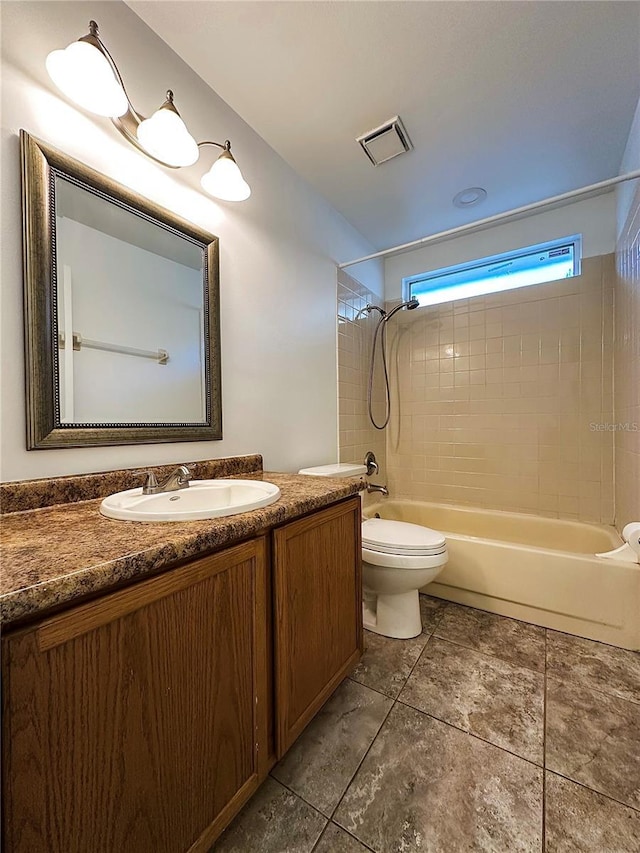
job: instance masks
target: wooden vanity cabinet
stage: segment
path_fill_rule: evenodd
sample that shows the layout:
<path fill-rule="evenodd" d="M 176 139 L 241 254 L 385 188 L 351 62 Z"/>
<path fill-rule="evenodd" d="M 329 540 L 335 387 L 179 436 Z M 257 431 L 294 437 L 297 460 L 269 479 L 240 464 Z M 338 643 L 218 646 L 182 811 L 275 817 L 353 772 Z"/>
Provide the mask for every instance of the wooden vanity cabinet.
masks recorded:
<path fill-rule="evenodd" d="M 266 693 L 265 642 L 265 538 L 258 539 L 223 551 L 70 610 L 6 638 L 3 643 L 4 697 L 4 851 L 15 853 L 175 853 L 205 851 L 260 783 L 260 736 Z"/>
<path fill-rule="evenodd" d="M 362 649 L 360 502 L 356 496 L 277 528 L 270 534 L 198 559 L 7 634 L 2 641 L 3 697 L 3 851 L 16 853 L 205 853 L 360 657 Z"/>
<path fill-rule="evenodd" d="M 360 658 L 363 650 L 360 499 L 357 497 L 276 529 L 273 535 L 273 589 L 275 621 L 274 627 L 276 734 L 277 755 L 281 757 Z"/>

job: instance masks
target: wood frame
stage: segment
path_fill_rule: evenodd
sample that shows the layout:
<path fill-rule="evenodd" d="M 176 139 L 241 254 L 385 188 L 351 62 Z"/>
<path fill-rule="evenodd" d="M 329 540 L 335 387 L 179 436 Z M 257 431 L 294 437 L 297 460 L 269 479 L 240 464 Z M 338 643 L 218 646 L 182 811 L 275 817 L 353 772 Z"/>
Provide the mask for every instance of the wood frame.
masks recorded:
<path fill-rule="evenodd" d="M 275 529 L 273 533 L 273 549 L 274 647 L 276 712 L 275 723 L 276 757 L 281 758 L 359 661 L 364 651 L 362 597 L 361 504 L 359 496 L 354 496 Z M 335 534 L 335 524 L 350 515 L 353 532 L 353 598 L 355 629 L 355 644 L 346 657 L 337 664 L 328 682 L 318 681 L 318 688 L 304 709 L 297 713 L 292 710 L 292 699 L 299 691 L 303 679 L 313 686 L 319 677 L 315 671 L 293 672 L 290 662 L 296 645 L 303 640 L 298 634 L 299 626 L 304 624 L 304 633 L 317 631 L 318 625 L 305 620 L 305 614 L 300 613 L 301 604 L 297 599 L 296 588 L 308 575 L 308 569 L 313 568 L 319 556 L 311 550 L 308 551 L 308 563 L 297 565 L 291 563 L 287 556 L 287 549 L 290 541 L 318 529 L 320 525 L 330 525 L 329 536 Z M 327 637 L 315 637 L 317 648 L 323 648 Z"/>
<path fill-rule="evenodd" d="M 265 537 L 259 537 L 196 560 L 89 602 L 84 603 L 25 628 L 16 630 L 2 640 L 3 693 L 3 715 L 5 732 L 20 731 L 16 737 L 3 736 L 3 797 L 6 805 L 3 822 L 3 840 L 6 848 L 35 849 L 16 842 L 20 831 L 10 781 L 11 761 L 20 750 L 26 750 L 25 767 L 30 760 L 41 760 L 44 753 L 42 734 L 31 715 L 38 697 L 38 674 L 48 667 L 47 652 L 67 646 L 70 659 L 74 657 L 73 643 L 84 635 L 108 626 L 117 626 L 119 621 L 151 604 L 167 599 L 225 572 L 234 572 L 241 563 L 252 563 L 252 694 L 253 772 L 192 842 L 186 853 L 205 853 L 257 789 L 270 768 L 266 765 L 268 720 L 266 659 L 267 563 L 267 543 Z M 46 811 L 40 796 L 42 780 L 41 767 L 40 763 L 34 779 L 33 808 L 44 815 Z M 25 667 L 19 684 L 16 678 L 9 687 L 12 666 Z M 85 733 L 78 731 L 70 735 L 81 743 Z M 185 718 L 184 726 L 192 723 Z"/>
<path fill-rule="evenodd" d="M 237 572 L 241 563 L 252 562 L 251 595 L 239 595 L 237 601 L 252 601 L 251 636 L 253 710 L 250 725 L 254 736 L 251 771 L 205 826 L 201 824 L 187 853 L 205 853 L 263 781 L 278 758 L 282 756 L 357 663 L 363 652 L 361 530 L 361 503 L 357 495 L 309 512 L 256 538 L 167 566 L 158 574 L 122 586 L 43 617 L 26 626 L 11 628 L 2 640 L 3 710 L 3 780 L 5 845 L 32 851 L 38 845 L 13 842 L 20 826 L 34 827 L 35 821 L 23 821 L 17 802 L 35 803 L 38 809 L 51 795 L 49 782 L 54 774 L 42 770 L 43 742 L 41 716 L 50 709 L 74 707 L 63 697 L 39 706 L 36 702 L 51 674 L 62 670 L 52 664 L 52 656 L 68 655 L 68 661 L 93 661 L 85 641 L 90 634 L 118 630 L 117 626 L 148 606 L 162 604 L 163 623 L 174 627 L 160 635 L 176 640 L 195 630 L 201 654 L 216 645 L 202 643 L 202 612 L 190 602 L 187 623 L 184 618 L 186 604 L 178 602 L 187 591 L 200 589 L 199 598 L 210 608 L 201 586 L 217 574 Z M 328 633 L 322 630 L 324 615 L 308 608 L 300 596 L 313 578 L 327 578 L 316 598 L 334 624 Z M 294 667 L 294 652 L 309 641 L 308 647 L 318 652 L 317 666 Z M 90 672 L 129 671 L 107 645 L 103 651 L 106 667 L 95 666 Z M 65 737 L 87 738 L 84 728 L 73 725 L 59 728 Z M 195 725 L 188 714 L 177 714 L 181 726 Z M 74 696 L 76 681 L 60 680 Z M 173 657 L 183 664 L 189 655 L 177 654 Z M 342 601 L 347 605 L 333 609 L 330 604 Z M 353 580 L 348 589 L 338 579 Z M 338 656 L 330 652 L 335 644 L 340 649 Z M 164 750 L 169 767 L 172 759 L 168 750 Z M 158 671 L 166 673 L 171 669 L 164 664 Z M 236 639 L 237 649 L 248 647 Z M 17 783 L 15 773 L 25 767 Z M 180 607 L 180 617 L 170 617 Z M 77 696 L 90 695 L 83 688 Z M 107 730 L 99 727 L 101 740 Z M 313 538 L 316 528 L 322 538 Z M 26 765 L 21 756 L 31 756 Z M 148 697 L 160 695 L 147 690 Z M 79 804 L 72 796 L 73 809 Z"/>
<path fill-rule="evenodd" d="M 208 440 L 220 440 L 222 436 L 219 294 L 219 243 L 218 238 L 128 189 L 21 130 L 20 134 L 21 154 L 23 215 L 23 249 L 27 438 L 27 450 L 35 449 Z M 57 348 L 58 334 L 56 313 L 57 281 L 55 250 L 55 180 L 56 174 L 124 209 L 191 240 L 202 247 L 205 259 L 203 280 L 204 304 L 206 419 L 204 424 L 185 423 L 61 424 L 57 372 Z"/>

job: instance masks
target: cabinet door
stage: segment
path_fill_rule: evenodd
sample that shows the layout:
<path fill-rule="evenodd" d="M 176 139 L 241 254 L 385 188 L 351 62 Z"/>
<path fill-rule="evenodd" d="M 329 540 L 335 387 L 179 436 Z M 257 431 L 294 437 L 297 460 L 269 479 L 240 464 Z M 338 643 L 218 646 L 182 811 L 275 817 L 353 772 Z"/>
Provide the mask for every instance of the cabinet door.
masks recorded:
<path fill-rule="evenodd" d="M 202 559 L 78 607 L 7 638 L 3 641 L 4 699 L 4 849 L 16 853 L 177 853 L 205 851 L 258 784 L 258 732 L 266 729 L 261 720 L 265 689 L 264 654 L 264 539 L 258 539 Z"/>
<path fill-rule="evenodd" d="M 279 528 L 274 532 L 274 556 L 276 728 L 278 758 L 286 751 L 341 681 L 358 661 L 362 653 L 361 533 L 360 501 L 358 497 Z"/>

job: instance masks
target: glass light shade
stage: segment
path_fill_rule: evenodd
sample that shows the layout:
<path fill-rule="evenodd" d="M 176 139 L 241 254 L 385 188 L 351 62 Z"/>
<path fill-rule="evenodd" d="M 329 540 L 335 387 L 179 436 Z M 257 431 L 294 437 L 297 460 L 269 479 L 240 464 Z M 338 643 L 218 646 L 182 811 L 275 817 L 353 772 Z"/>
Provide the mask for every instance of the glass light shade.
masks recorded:
<path fill-rule="evenodd" d="M 247 199 L 251 193 L 250 187 L 244 179 L 239 168 L 234 160 L 223 153 L 214 163 L 211 168 L 201 179 L 201 184 L 207 193 L 217 198 L 228 201 L 241 201 Z"/>
<path fill-rule="evenodd" d="M 106 117 L 118 117 L 127 112 L 128 104 L 127 97 L 108 60 L 98 48 L 86 42 L 76 41 L 64 49 L 52 51 L 46 59 L 46 68 L 52 80 L 64 94 L 87 111 Z"/>
<path fill-rule="evenodd" d="M 162 162 L 175 167 L 188 166 L 196 162 L 199 156 L 199 151 L 196 141 L 189 133 L 184 123 L 178 114 L 169 108 L 161 107 L 149 118 L 141 122 L 137 129 L 137 136 L 140 143 L 145 150 L 154 157 Z"/>

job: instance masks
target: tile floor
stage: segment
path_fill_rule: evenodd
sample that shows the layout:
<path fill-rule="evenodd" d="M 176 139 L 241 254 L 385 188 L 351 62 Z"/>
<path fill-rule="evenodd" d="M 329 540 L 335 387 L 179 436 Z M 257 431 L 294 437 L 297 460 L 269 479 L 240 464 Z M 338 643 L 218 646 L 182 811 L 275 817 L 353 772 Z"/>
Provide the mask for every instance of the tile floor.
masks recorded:
<path fill-rule="evenodd" d="M 640 853 L 640 655 L 421 595 L 424 632 L 415 640 L 393 640 L 366 633 L 366 653 L 351 678 L 344 682 L 214 847 L 215 853 L 467 853 Z"/>

